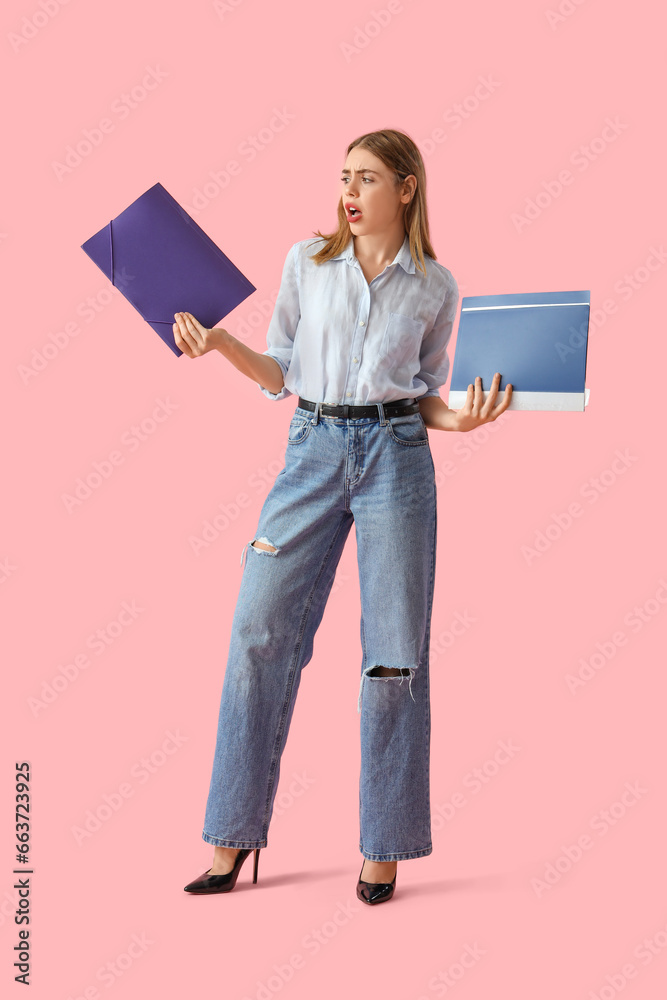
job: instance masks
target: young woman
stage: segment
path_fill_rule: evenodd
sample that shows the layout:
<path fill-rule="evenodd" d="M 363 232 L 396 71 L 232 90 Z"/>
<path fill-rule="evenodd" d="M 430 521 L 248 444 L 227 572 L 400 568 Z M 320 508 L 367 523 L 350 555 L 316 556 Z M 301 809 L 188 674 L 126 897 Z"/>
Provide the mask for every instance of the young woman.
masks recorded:
<path fill-rule="evenodd" d="M 337 232 L 294 244 L 288 252 L 263 354 L 257 353 L 220 328 L 204 329 L 190 313 L 175 314 L 174 339 L 185 355 L 196 358 L 215 348 L 274 401 L 295 394 L 299 399 L 289 429 L 284 463 L 261 509 L 256 536 L 243 547 L 245 558 L 222 692 L 214 761 L 202 837 L 215 848 L 212 868 L 184 888 L 191 893 L 230 892 L 246 857 L 255 850 L 254 882 L 260 848 L 265 847 L 284 750 L 303 668 L 312 658 L 313 645 L 350 527 L 355 523 L 361 598 L 362 665 L 358 709 L 361 713 L 360 850 L 364 859 L 357 886 L 357 897 L 372 905 L 392 898 L 398 861 L 431 854 L 429 767 L 430 739 L 429 646 L 436 549 L 436 483 L 427 429 L 468 431 L 495 418 L 510 406 L 511 384 L 497 405 L 499 374 L 485 400 L 479 377 L 460 411 L 450 410 L 438 393 L 450 370 L 447 350 L 458 303 L 458 286 L 449 270 L 437 262 L 429 236 L 424 163 L 416 145 L 406 134 L 390 129 L 361 135 L 349 145 L 342 173 Z"/>

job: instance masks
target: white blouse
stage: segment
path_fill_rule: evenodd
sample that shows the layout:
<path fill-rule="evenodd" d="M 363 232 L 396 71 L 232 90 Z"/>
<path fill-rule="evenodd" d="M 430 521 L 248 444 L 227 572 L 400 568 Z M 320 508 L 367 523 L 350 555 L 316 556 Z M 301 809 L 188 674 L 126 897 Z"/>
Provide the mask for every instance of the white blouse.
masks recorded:
<path fill-rule="evenodd" d="M 267 332 L 267 354 L 281 366 L 285 384 L 279 393 L 272 393 L 260 385 L 261 392 L 274 401 L 293 394 L 319 403 L 357 405 L 439 395 L 438 389 L 447 381 L 450 363 L 446 348 L 451 335 L 459 298 L 458 285 L 449 270 L 425 254 L 426 275 L 417 269 L 409 251 L 408 233 L 393 262 L 368 284 L 354 251 L 354 236 L 341 254 L 318 266 L 310 258 L 325 242 L 318 237 L 300 241 L 291 246 L 285 261 L 279 292 Z"/>

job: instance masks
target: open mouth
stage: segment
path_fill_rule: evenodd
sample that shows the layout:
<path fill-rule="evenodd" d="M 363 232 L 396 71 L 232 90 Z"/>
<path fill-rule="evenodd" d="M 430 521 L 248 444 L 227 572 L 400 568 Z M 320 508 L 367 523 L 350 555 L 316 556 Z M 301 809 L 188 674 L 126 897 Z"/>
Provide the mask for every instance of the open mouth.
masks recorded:
<path fill-rule="evenodd" d="M 361 213 L 358 209 L 351 207 L 350 206 L 347 210 L 348 214 L 349 217 L 354 218 L 361 215 Z"/>

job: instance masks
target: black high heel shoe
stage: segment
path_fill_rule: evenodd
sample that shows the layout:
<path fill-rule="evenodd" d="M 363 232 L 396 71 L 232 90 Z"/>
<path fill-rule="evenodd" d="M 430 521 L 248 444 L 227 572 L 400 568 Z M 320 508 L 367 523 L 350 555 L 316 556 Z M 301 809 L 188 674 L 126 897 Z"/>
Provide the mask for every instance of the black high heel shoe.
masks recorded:
<path fill-rule="evenodd" d="M 362 867 L 357 885 L 356 894 L 359 899 L 367 904 L 374 905 L 392 898 L 394 892 L 396 881 L 396 872 L 391 883 L 374 883 L 365 881 L 361 879 L 361 872 L 363 872 L 364 863 L 362 863 Z"/>
<path fill-rule="evenodd" d="M 222 874 L 209 875 L 210 869 L 184 887 L 184 891 L 190 892 L 194 894 L 208 894 L 228 892 L 234 888 L 241 868 L 247 857 L 254 851 L 255 855 L 254 860 L 253 883 L 257 882 L 258 865 L 260 849 L 240 849 L 235 860 L 234 866 L 230 872 Z"/>

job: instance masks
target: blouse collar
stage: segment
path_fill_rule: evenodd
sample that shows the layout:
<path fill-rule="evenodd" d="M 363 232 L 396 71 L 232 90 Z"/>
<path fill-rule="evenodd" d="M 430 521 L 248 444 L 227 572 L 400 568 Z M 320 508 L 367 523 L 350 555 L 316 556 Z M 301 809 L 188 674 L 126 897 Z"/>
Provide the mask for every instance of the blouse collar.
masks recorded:
<path fill-rule="evenodd" d="M 409 245 L 409 237 L 406 231 L 403 243 L 390 266 L 399 263 L 407 273 L 415 273 L 416 268 L 415 263 L 411 255 Z M 360 266 L 354 250 L 354 238 L 351 238 L 345 249 L 340 253 L 329 260 L 336 260 L 345 259 L 349 265 L 360 267 Z"/>

